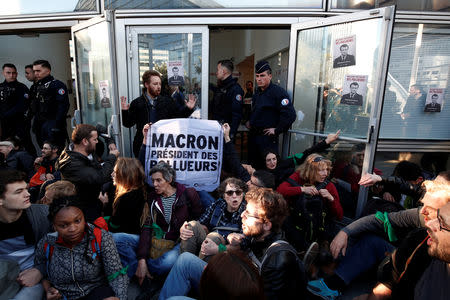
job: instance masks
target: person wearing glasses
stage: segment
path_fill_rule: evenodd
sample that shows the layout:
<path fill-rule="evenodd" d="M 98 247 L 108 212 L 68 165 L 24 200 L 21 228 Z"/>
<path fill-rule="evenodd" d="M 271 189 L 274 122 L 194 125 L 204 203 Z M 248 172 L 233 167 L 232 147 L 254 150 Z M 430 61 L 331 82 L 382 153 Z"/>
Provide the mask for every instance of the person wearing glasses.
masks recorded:
<path fill-rule="evenodd" d="M 209 206 L 199 219 L 198 221 L 185 222 L 180 229 L 181 247 L 180 252 L 189 252 L 198 255 L 206 261 L 213 255 L 233 247 L 226 243 L 227 235 L 233 232 L 242 232 L 242 224 L 241 215 L 246 207 L 246 203 L 244 199 L 244 194 L 247 190 L 247 186 L 242 180 L 231 177 L 223 181 L 218 188 L 218 193 L 223 196 Z"/>
<path fill-rule="evenodd" d="M 341 291 L 360 275 L 370 269 L 384 259 L 386 252 L 392 252 L 396 246 L 401 247 L 409 233 L 424 227 L 427 221 L 437 218 L 437 211 L 450 200 L 450 170 L 441 173 L 432 181 L 428 180 L 423 182 L 423 187 L 426 192 L 420 201 L 422 207 L 389 213 L 368 215 L 353 222 L 342 229 L 331 242 L 330 249 L 334 259 L 338 259 L 339 263 L 333 275 L 327 278 L 310 281 L 308 285 L 323 295 L 337 294 Z M 360 181 L 360 185 L 370 186 L 378 182 L 377 176 L 373 174 L 366 174 Z M 391 293 L 391 288 L 384 284 L 380 284 L 372 291 L 378 295 Z M 397 290 L 401 296 L 414 291 L 408 283 L 402 286 L 397 284 Z M 405 263 L 408 257 L 417 245 L 410 250 L 402 262 Z M 402 296 L 401 299 L 411 299 L 415 297 Z M 426 232 L 423 237 L 418 243 L 425 238 Z M 399 269 L 406 267 L 402 265 Z"/>
<path fill-rule="evenodd" d="M 409 234 L 398 248 L 391 254 L 391 258 L 388 264 L 386 264 L 386 271 L 380 281 L 369 295 L 362 295 L 357 298 L 360 299 L 448 299 L 450 294 L 450 248 L 450 190 L 448 186 L 438 190 L 434 190 L 428 195 L 438 202 L 448 202 L 434 212 L 434 217 L 425 222 L 424 227 Z"/>
<path fill-rule="evenodd" d="M 240 248 L 247 253 L 257 267 L 263 280 L 265 299 L 292 299 L 295 294 L 295 299 L 306 299 L 306 278 L 303 266 L 292 247 L 284 241 L 281 227 L 288 213 L 288 208 L 285 200 L 279 193 L 267 188 L 256 188 L 248 191 L 245 196 L 247 203 L 246 209 L 242 213 L 242 233 L 230 233 L 227 238 L 228 242 L 232 245 Z M 190 253 L 185 252 L 180 255 L 169 274 L 159 295 L 160 300 L 167 299 L 173 296 L 183 296 L 189 293 L 191 288 L 195 289 L 199 287 L 200 279 L 208 263 Z M 292 251 L 286 250 L 275 250 L 282 244 L 288 245 Z M 219 289 L 216 293 L 222 293 Z"/>

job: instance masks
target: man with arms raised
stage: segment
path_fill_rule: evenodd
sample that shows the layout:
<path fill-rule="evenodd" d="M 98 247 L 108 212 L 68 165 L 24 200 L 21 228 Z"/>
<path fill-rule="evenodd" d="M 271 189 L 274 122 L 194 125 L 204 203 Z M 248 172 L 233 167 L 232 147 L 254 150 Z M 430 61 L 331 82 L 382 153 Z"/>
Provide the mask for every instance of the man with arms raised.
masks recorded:
<path fill-rule="evenodd" d="M 16 262 L 21 269 L 16 281 L 20 285 L 15 288 L 13 292 L 18 291 L 16 295 L 1 295 L 5 291 L 0 291 L 0 298 L 4 299 L 3 297 L 26 300 L 33 299 L 41 299 L 43 292 L 43 288 L 40 282 L 42 275 L 34 266 L 34 256 L 35 246 L 44 235 L 49 231 L 50 227 L 47 217 L 48 213 L 48 209 L 46 205 L 31 204 L 30 199 L 30 195 L 27 190 L 27 186 L 25 174 L 16 170 L 2 170 L 0 173 L 0 260 L 7 260 Z"/>
<path fill-rule="evenodd" d="M 172 99 L 161 94 L 161 77 L 160 73 L 154 70 L 147 70 L 142 76 L 142 80 L 144 85 L 143 94 L 139 97 L 133 100 L 130 104 L 126 104 L 126 97 L 121 97 L 122 119 L 123 125 L 128 128 L 136 125 L 136 134 L 133 141 L 133 153 L 137 159 L 139 156 L 139 152 L 143 139 L 142 130 L 145 124 L 150 123 L 154 123 L 162 119 L 183 118 L 187 118 L 192 114 L 196 101 L 194 95 L 189 95 L 189 100 L 185 101 L 185 105 L 181 107 Z"/>

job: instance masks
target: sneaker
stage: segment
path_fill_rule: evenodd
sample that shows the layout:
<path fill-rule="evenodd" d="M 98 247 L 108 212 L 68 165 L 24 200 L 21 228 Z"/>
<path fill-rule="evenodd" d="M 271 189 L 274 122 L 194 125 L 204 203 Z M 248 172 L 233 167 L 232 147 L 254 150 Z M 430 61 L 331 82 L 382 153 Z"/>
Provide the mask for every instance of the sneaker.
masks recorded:
<path fill-rule="evenodd" d="M 323 299 L 329 300 L 336 299 L 340 294 L 338 291 L 332 290 L 326 285 L 323 279 L 323 278 L 313 281 L 309 281 L 307 287 L 308 291 L 317 296 Z"/>
<path fill-rule="evenodd" d="M 319 252 L 319 246 L 317 242 L 313 242 L 309 247 L 306 252 L 303 258 L 303 262 L 306 272 L 308 272 L 310 268 L 317 256 Z"/>

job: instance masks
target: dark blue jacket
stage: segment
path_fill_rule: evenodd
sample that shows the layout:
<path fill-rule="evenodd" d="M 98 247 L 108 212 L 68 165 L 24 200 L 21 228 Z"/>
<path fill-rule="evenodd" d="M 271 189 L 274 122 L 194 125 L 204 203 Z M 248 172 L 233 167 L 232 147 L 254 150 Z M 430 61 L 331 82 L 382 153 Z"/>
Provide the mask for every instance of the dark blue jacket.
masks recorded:
<path fill-rule="evenodd" d="M 36 87 L 36 93 L 33 105 L 36 105 L 36 119 L 38 125 L 49 121 L 55 121 L 55 128 L 65 130 L 66 126 L 66 116 L 70 105 L 66 85 L 62 82 L 50 75 L 37 82 Z"/>
<path fill-rule="evenodd" d="M 252 112 L 250 118 L 250 123 L 251 129 L 261 130 L 267 128 L 275 128 L 275 134 L 279 134 L 288 130 L 296 118 L 296 114 L 292 102 L 289 97 L 289 96 L 285 90 L 277 85 L 271 83 L 263 92 L 259 87 L 253 96 L 252 101 Z"/>
<path fill-rule="evenodd" d="M 241 87 L 237 82 L 237 78 L 233 78 L 231 75 L 221 82 L 219 86 L 215 89 L 214 94 L 212 111 L 213 113 L 213 119 L 223 123 L 228 123 L 230 126 L 230 135 L 233 136 L 235 135 L 238 129 L 240 122 L 242 118 L 242 104 L 244 92 Z"/>

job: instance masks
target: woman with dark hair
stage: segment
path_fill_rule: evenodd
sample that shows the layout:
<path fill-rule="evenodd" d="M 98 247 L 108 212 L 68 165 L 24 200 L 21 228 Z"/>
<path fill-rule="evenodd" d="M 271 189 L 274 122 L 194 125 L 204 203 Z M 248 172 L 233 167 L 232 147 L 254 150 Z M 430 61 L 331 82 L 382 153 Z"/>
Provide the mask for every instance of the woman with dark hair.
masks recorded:
<path fill-rule="evenodd" d="M 139 234 L 141 230 L 141 217 L 146 199 L 146 190 L 144 169 L 138 159 L 121 157 L 117 159 L 115 166 L 111 175 L 116 189 L 115 196 L 112 205 L 112 214 L 109 220 L 108 225 L 111 232 L 122 232 L 132 234 Z"/>
<path fill-rule="evenodd" d="M 223 181 L 218 188 L 218 193 L 223 196 L 218 199 L 206 209 L 198 221 L 185 222 L 180 228 L 181 248 L 181 252 L 189 252 L 196 255 L 200 252 L 200 257 L 207 257 L 227 250 L 226 239 L 229 233 L 236 232 L 242 232 L 242 224 L 241 215 L 246 207 L 246 203 L 243 199 L 248 187 L 242 180 L 231 177 Z"/>
<path fill-rule="evenodd" d="M 311 242 L 331 239 L 329 228 L 330 220 L 334 218 L 341 220 L 343 216 L 343 211 L 337 190 L 333 183 L 327 180 L 331 170 L 331 161 L 318 154 L 312 154 L 307 157 L 305 161 L 287 180 L 280 184 L 277 191 L 284 196 L 293 211 L 285 224 L 285 229 L 288 240 L 299 250 L 305 250 Z"/>
<path fill-rule="evenodd" d="M 322 152 L 329 147 L 329 145 L 338 139 L 340 133 L 340 129 L 336 133 L 332 134 L 328 134 L 327 138 L 307 149 L 304 152 L 295 154 L 291 156 L 289 156 L 285 159 L 281 160 L 277 154 L 270 150 L 266 150 L 263 157 L 265 158 L 265 166 L 268 171 L 275 175 L 275 186 L 277 187 L 292 174 L 295 170 L 295 168 L 302 164 L 305 160 L 310 154 L 315 153 Z"/>
<path fill-rule="evenodd" d="M 137 271 L 134 264 L 130 265 L 132 273 L 135 269 L 135 273 L 141 283 L 147 277 L 151 277 L 149 270 L 152 274 L 163 275 L 168 273 L 175 262 L 179 254 L 180 245 L 177 241 L 179 237 L 180 228 L 186 220 L 198 219 L 202 209 L 199 197 L 195 189 L 191 188 L 187 188 L 183 185 L 176 182 L 176 174 L 174 169 L 168 164 L 161 161 L 150 170 L 150 175 L 153 181 L 154 191 L 149 193 L 148 202 L 145 206 L 143 215 L 144 225 L 142 229 L 136 254 L 137 258 Z"/>
<path fill-rule="evenodd" d="M 53 224 L 55 232 L 47 234 L 37 245 L 35 257 L 35 265 L 43 275 L 42 283 L 46 292 L 47 299 L 83 299 L 87 300 L 105 299 L 110 300 L 127 298 L 127 292 L 128 280 L 125 271 L 122 267 L 116 247 L 110 234 L 106 231 L 86 222 L 78 200 L 74 195 L 54 199 L 49 208 L 49 218 Z"/>

